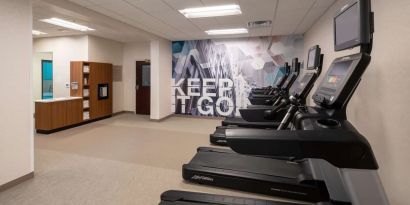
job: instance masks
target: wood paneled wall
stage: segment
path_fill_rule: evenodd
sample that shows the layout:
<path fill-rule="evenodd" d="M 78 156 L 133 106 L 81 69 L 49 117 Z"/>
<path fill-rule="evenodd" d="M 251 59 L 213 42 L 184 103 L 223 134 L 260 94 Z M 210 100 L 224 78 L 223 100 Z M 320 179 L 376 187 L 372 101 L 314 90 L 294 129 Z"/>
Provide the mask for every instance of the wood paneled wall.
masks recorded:
<path fill-rule="evenodd" d="M 90 84 L 90 115 L 91 119 L 94 119 L 107 116 L 112 114 L 113 89 L 112 84 L 112 64 L 100 63 L 95 63 L 91 62 L 90 65 L 90 80 L 89 78 Z M 98 99 L 98 84 L 108 84 L 108 90 L 109 96 L 108 94 L 108 99 Z"/>

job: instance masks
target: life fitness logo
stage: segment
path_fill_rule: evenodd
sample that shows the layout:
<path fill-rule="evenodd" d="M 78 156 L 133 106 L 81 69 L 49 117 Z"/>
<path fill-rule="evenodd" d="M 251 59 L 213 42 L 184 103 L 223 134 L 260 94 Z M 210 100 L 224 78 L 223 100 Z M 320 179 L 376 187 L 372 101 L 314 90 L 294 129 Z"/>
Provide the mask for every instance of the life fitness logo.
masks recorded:
<path fill-rule="evenodd" d="M 223 116 L 227 116 L 231 115 L 234 110 L 234 103 L 232 99 L 223 95 L 227 92 L 231 92 L 233 88 L 234 82 L 230 79 L 219 79 L 216 83 L 216 79 L 210 78 L 206 78 L 202 79 L 202 85 L 201 83 L 201 79 L 197 78 L 182 78 L 177 82 L 173 78 L 172 91 L 176 97 L 176 106 L 178 101 L 181 101 L 181 108 L 180 113 L 185 114 L 186 107 L 187 101 L 195 97 L 199 97 L 198 101 L 196 106 L 200 114 L 205 115 L 214 115 L 216 111 L 219 115 Z M 186 81 L 187 83 L 187 92 L 185 93 L 181 87 Z M 228 109 L 221 109 L 222 105 Z M 216 102 L 213 100 L 218 96 Z"/>

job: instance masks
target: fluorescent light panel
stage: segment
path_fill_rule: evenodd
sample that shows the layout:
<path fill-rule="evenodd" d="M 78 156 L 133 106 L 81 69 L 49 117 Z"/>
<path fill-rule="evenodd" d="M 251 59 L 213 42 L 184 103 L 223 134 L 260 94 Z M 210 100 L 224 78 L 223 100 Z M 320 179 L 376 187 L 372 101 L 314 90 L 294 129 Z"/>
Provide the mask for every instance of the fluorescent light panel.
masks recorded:
<path fill-rule="evenodd" d="M 35 35 L 41 35 L 48 34 L 37 30 L 32 30 L 32 34 Z"/>
<path fill-rule="evenodd" d="M 204 31 L 209 35 L 218 35 L 235 34 L 241 34 L 248 33 L 248 30 L 245 28 L 235 28 L 233 29 L 220 29 L 210 30 Z"/>
<path fill-rule="evenodd" d="M 215 6 L 207 7 L 189 8 L 181 10 L 178 11 L 183 14 L 186 18 L 196 18 L 211 17 L 222 16 L 237 15 L 242 14 L 241 10 L 239 5 L 229 5 Z"/>
<path fill-rule="evenodd" d="M 57 18 L 50 18 L 48 19 L 44 19 L 40 20 L 40 21 L 48 23 L 59 26 L 75 30 L 84 31 L 92 31 L 95 29 L 89 28 L 89 27 L 78 24 L 68 21 Z"/>

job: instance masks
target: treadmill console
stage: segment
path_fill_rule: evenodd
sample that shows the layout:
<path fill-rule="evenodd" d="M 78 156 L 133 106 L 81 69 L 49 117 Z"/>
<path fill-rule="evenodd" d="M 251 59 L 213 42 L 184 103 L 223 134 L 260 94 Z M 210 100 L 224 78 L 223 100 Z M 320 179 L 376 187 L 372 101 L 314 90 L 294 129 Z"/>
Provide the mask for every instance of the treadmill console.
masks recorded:
<path fill-rule="evenodd" d="M 285 71 L 284 75 L 277 80 L 276 88 L 277 86 L 277 88 L 281 88 L 290 74 L 290 67 L 287 62 L 286 62 L 284 66 L 285 70 Z"/>
<path fill-rule="evenodd" d="M 297 77 L 300 71 L 300 63 L 298 62 L 298 58 L 294 58 L 292 62 L 291 72 L 285 82 L 284 82 L 282 87 L 285 88 L 289 88 L 290 85 L 293 81 L 295 77 Z"/>
<path fill-rule="evenodd" d="M 305 72 L 305 73 L 302 77 L 297 83 L 293 84 L 289 93 L 293 96 L 296 96 L 300 98 L 305 99 L 313 86 L 313 84 L 321 71 L 322 65 L 321 61 L 321 57 L 323 56 L 321 53 L 321 49 L 318 44 L 309 49 L 308 56 L 307 69 L 305 70 L 316 70 L 316 72 Z"/>
<path fill-rule="evenodd" d="M 315 77 L 315 73 L 306 73 L 300 81 L 296 84 L 294 84 L 294 88 L 292 85 L 292 88 L 291 95 L 300 97 L 305 95 L 305 91 L 309 89 L 306 89 L 307 85 L 309 85 L 314 78 Z"/>
<path fill-rule="evenodd" d="M 322 107 L 334 109 L 341 108 L 346 105 L 358 84 L 360 82 L 361 76 L 370 62 L 370 56 L 364 53 L 360 53 L 352 55 L 338 58 L 333 61 L 331 65 L 323 79 L 320 85 L 314 94 L 312 98 L 316 104 Z"/>
<path fill-rule="evenodd" d="M 317 45 L 309 49 L 308 55 L 307 66 L 307 70 L 312 70 L 320 66 L 320 56 L 321 50 L 319 46 Z"/>

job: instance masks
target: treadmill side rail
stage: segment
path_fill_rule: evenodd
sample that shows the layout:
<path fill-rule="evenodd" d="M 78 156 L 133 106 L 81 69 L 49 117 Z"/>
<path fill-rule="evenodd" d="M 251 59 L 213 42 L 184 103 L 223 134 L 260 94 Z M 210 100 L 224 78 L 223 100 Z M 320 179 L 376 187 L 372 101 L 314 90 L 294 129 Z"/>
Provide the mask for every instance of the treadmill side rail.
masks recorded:
<path fill-rule="evenodd" d="M 369 143 L 363 136 L 356 132 L 338 129 L 320 130 L 261 130 L 257 131 L 246 129 L 229 129 L 225 131 L 228 144 L 233 150 L 241 154 L 268 156 L 294 157 L 299 159 L 306 158 L 312 158 L 323 159 L 339 168 L 368 169 L 378 169 L 378 165 L 375 158 Z"/>

